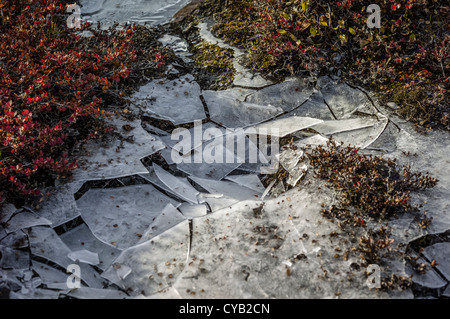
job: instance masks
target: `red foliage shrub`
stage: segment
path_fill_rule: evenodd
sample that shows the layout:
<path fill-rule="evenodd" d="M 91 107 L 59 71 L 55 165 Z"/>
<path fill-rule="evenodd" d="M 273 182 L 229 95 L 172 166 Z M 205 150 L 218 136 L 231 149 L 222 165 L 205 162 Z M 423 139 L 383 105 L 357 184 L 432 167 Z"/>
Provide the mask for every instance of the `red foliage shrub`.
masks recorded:
<path fill-rule="evenodd" d="M 77 166 L 71 151 L 74 142 L 101 134 L 100 119 L 107 114 L 104 109 L 105 102 L 121 94 L 118 89 L 129 76 L 141 52 L 133 47 L 133 33 L 136 26 L 128 26 L 120 31 L 115 28 L 106 31 L 96 30 L 87 23 L 83 24 L 81 30 L 68 29 L 66 25 L 67 0 L 1 0 L 0 7 L 0 176 L 0 205 L 4 202 L 39 194 L 39 187 L 52 182 L 59 175 L 67 174 Z M 155 50 L 155 68 L 163 64 L 162 56 Z M 82 36 L 79 31 L 91 31 L 93 36 Z"/>

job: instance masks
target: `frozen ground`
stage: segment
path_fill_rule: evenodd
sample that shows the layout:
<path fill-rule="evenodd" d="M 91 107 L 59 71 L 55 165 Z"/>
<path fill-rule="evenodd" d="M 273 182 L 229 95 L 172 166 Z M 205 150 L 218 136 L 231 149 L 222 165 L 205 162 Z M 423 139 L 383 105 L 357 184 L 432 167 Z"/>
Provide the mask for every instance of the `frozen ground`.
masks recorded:
<path fill-rule="evenodd" d="M 0 290 L 11 298 L 57 298 L 64 296 L 81 298 L 414 298 L 413 291 L 434 296 L 450 296 L 450 220 L 449 133 L 436 131 L 422 136 L 408 123 L 396 116 L 395 109 L 377 104 L 375 97 L 359 88 L 352 88 L 338 78 L 323 77 L 314 82 L 293 77 L 280 84 L 272 84 L 257 76 L 253 76 L 239 64 L 240 51 L 236 50 L 235 68 L 238 73 L 234 87 L 225 91 L 202 91 L 192 75 L 184 75 L 173 81 L 161 79 L 143 86 L 135 95 L 135 113 L 180 124 L 203 120 L 200 140 L 194 140 L 183 148 L 183 157 L 192 157 L 193 163 L 174 163 L 171 152 L 175 145 L 169 132 L 146 126 L 140 119 L 130 123 L 120 118 L 111 120 L 123 137 L 105 145 L 87 144 L 72 183 L 55 186 L 52 197 L 42 203 L 40 208 L 6 206 L 0 214 Z M 437 186 L 412 198 L 433 220 L 429 228 L 423 231 L 410 216 L 391 221 L 396 242 L 411 255 L 422 253 L 423 272 L 413 268 L 400 257 L 387 261 L 396 274 L 413 275 L 414 289 L 382 292 L 368 287 L 365 272 L 357 257 L 344 258 L 344 253 L 353 247 L 355 239 L 321 216 L 321 203 L 335 203 L 335 193 L 309 171 L 300 155 L 311 146 L 323 143 L 330 137 L 361 147 L 360 152 L 398 158 L 400 164 L 410 164 L 414 170 L 428 172 L 439 179 Z M 248 155 L 236 154 L 234 146 L 223 143 L 233 129 L 264 129 L 279 128 L 277 137 L 298 134 L 298 151 L 281 150 L 279 161 L 290 174 L 289 182 L 296 187 L 286 193 L 282 186 L 265 189 L 260 179 L 263 163 L 248 163 Z M 111 20 L 162 23 L 188 1 L 149 1 L 106 1 L 100 2 L 83 1 L 82 13 L 94 20 Z M 233 163 L 194 163 L 196 152 L 207 150 L 208 146 L 225 147 L 224 156 L 231 155 Z M 66 269 L 79 264 L 80 289 L 68 289 Z M 205 40 L 229 47 L 212 36 L 204 23 L 199 27 Z M 145 159 L 160 152 L 163 158 L 149 165 Z M 167 35 L 176 45 L 184 45 L 183 40 Z M 254 146 L 249 135 L 246 151 Z M 186 50 L 179 50 L 180 57 L 186 57 Z M 425 245 L 423 253 L 414 250 Z M 190 132 L 195 133 L 198 126 L 192 126 Z"/>

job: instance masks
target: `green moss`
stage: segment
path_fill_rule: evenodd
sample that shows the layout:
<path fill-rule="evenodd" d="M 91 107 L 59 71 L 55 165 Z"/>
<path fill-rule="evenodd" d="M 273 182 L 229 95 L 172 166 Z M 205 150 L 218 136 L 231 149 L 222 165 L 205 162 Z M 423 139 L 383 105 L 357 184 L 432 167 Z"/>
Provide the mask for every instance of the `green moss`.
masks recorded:
<path fill-rule="evenodd" d="M 194 45 L 193 50 L 193 57 L 196 67 L 205 71 L 212 77 L 216 78 L 216 83 L 221 87 L 227 87 L 231 85 L 234 79 L 235 70 L 233 66 L 233 50 L 229 49 L 224 49 L 214 44 L 212 44 L 202 40 Z"/>

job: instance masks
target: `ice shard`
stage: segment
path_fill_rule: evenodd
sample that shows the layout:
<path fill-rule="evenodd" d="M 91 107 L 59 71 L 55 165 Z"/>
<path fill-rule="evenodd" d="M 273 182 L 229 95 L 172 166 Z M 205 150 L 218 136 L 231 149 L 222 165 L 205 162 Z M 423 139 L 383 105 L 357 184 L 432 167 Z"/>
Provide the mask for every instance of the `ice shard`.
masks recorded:
<path fill-rule="evenodd" d="M 103 242 L 119 249 L 126 249 L 136 244 L 142 236 L 147 228 L 162 211 L 169 202 L 176 207 L 180 204 L 157 190 L 151 185 L 135 185 L 120 188 L 106 189 L 92 189 L 85 193 L 77 202 L 78 206 L 82 213 L 82 217 L 94 235 Z"/>
<path fill-rule="evenodd" d="M 129 292 L 130 296 L 137 296 L 141 295 L 148 296 L 156 293 L 171 286 L 176 280 L 178 276 L 185 267 L 188 254 L 189 241 L 189 228 L 188 221 L 185 220 L 169 230 L 150 240 L 124 250 L 109 269 L 104 272 L 102 276 Z M 125 278 L 118 273 L 122 267 L 128 267 L 131 271 Z"/>
<path fill-rule="evenodd" d="M 158 164 L 153 163 L 153 168 L 157 176 L 171 191 L 184 200 L 193 204 L 198 204 L 197 195 L 200 193 L 186 180 L 188 179 L 174 176 L 160 167 Z"/>
<path fill-rule="evenodd" d="M 200 86 L 194 81 L 194 77 L 188 74 L 178 79 L 170 81 L 162 80 L 155 80 L 143 86 L 133 95 L 135 107 L 142 111 L 144 115 L 170 121 L 176 125 L 183 124 L 205 119 L 206 115 L 204 109 L 203 104 L 200 98 L 201 92 Z"/>
<path fill-rule="evenodd" d="M 101 269 L 104 270 L 110 266 L 114 260 L 120 254 L 120 250 L 104 243 L 95 237 L 90 230 L 87 225 L 84 223 L 60 235 L 61 240 L 73 251 L 76 251 L 84 249 L 94 252 L 98 255 L 99 262 L 96 266 Z"/>
<path fill-rule="evenodd" d="M 147 172 L 141 161 L 142 158 L 149 156 L 164 148 L 164 144 L 154 136 L 148 133 L 142 128 L 140 119 L 132 122 L 115 119 L 111 122 L 120 134 L 120 137 L 110 137 L 111 140 L 104 143 L 97 141 L 89 141 L 84 146 L 84 154 L 79 160 L 79 168 L 74 171 L 74 181 L 80 181 L 110 179 L 139 174 L 143 174 Z"/>

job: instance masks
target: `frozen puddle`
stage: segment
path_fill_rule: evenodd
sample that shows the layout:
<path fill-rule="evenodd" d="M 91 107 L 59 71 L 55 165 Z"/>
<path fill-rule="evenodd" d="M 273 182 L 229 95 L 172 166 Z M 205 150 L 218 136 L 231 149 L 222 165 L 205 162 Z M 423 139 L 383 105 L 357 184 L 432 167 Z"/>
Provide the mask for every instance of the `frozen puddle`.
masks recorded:
<path fill-rule="evenodd" d="M 385 292 L 368 288 L 365 272 L 358 257 L 345 255 L 353 246 L 351 237 L 321 215 L 321 203 L 334 204 L 336 194 L 310 172 L 304 161 L 304 155 L 310 147 L 325 144 L 329 137 L 360 147 L 360 152 L 398 158 L 399 164 L 411 164 L 413 171 L 426 171 L 440 180 L 436 187 L 412 196 L 412 202 L 421 206 L 433 220 L 428 230 L 421 229 L 411 215 L 391 221 L 393 237 L 415 260 L 415 266 L 395 258 L 387 262 L 396 275 L 412 275 L 415 286 L 434 292 L 434 296 L 450 296 L 450 224 L 449 203 L 450 193 L 448 132 L 436 132 L 420 135 L 388 109 L 373 104 L 369 94 L 358 88 L 352 88 L 338 78 L 322 77 L 315 82 L 299 78 L 290 78 L 275 85 L 245 70 L 238 62 L 243 53 L 214 37 L 204 24 L 200 24 L 200 33 L 205 40 L 235 51 L 234 65 L 238 73 L 233 88 L 221 91 L 202 91 L 192 75 L 185 75 L 173 80 L 156 79 L 135 92 L 133 113 L 151 118 L 169 121 L 174 125 L 188 124 L 191 128 L 182 132 L 196 138 L 186 140 L 180 149 L 179 140 L 153 123 L 113 118 L 110 122 L 117 133 L 105 141 L 85 144 L 72 183 L 55 185 L 45 191 L 52 194 L 36 207 L 5 206 L 0 213 L 0 287 L 6 287 L 11 298 L 120 298 L 413 298 L 412 289 Z M 165 22 L 188 1 L 104 1 L 83 1 L 82 16 L 108 24 L 114 20 L 157 23 Z M 241 128 L 258 132 L 258 138 L 295 138 L 292 148 L 281 148 L 277 158 L 288 175 L 286 185 L 272 183 L 267 189 L 262 182 L 262 163 L 249 163 L 249 150 L 254 149 L 267 156 L 251 133 L 245 136 L 245 153 L 238 153 L 237 141 L 227 144 L 227 139 Z M 77 289 L 68 289 L 66 268 L 74 264 L 80 266 L 81 286 Z M 177 49 L 182 58 L 188 59 L 187 45 L 182 38 L 163 36 L 160 41 Z M 198 154 L 208 154 L 213 159 L 220 148 L 222 158 L 233 162 L 196 162 Z M 149 164 L 147 159 L 158 153 L 160 160 Z M 186 161 L 175 162 L 173 152 Z M 296 186 L 286 193 L 286 186 Z"/>

